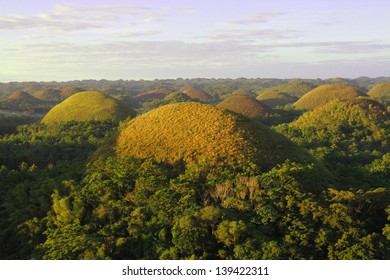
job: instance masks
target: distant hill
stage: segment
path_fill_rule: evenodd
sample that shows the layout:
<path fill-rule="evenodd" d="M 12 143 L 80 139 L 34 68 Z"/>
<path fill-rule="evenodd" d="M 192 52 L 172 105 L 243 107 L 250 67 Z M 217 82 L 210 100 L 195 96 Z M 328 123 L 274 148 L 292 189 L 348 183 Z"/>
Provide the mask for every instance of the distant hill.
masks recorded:
<path fill-rule="evenodd" d="M 120 101 L 103 93 L 94 91 L 85 91 L 83 92 L 77 93 L 71 96 L 50 110 L 42 120 L 43 123 L 51 123 L 71 121 L 108 120 L 119 120 L 124 119 L 129 116 L 135 116 L 135 111 Z"/>
<path fill-rule="evenodd" d="M 284 106 L 288 104 L 292 103 L 298 100 L 302 96 L 314 88 L 315 86 L 306 82 L 298 81 L 293 81 L 286 83 L 267 88 L 259 92 L 257 99 L 261 101 L 265 104 L 273 108 L 280 106 Z"/>
<path fill-rule="evenodd" d="M 321 105 L 323 105 L 329 102 L 337 99 L 341 100 L 355 98 L 361 96 L 368 96 L 363 91 L 357 88 L 350 85 L 342 84 L 337 85 L 323 85 L 316 88 L 302 96 L 298 101 L 294 103 L 294 106 L 299 109 L 306 109 L 310 110 Z"/>
<path fill-rule="evenodd" d="M 242 95 L 234 95 L 227 98 L 223 101 L 217 105 L 217 107 L 226 109 L 243 115 L 250 118 L 257 118 L 269 116 L 273 111 L 272 109 L 260 101 L 248 96 Z"/>
<path fill-rule="evenodd" d="M 235 95 L 248 95 L 250 94 L 248 90 L 244 89 L 238 89 L 234 91 L 230 94 Z"/>
<path fill-rule="evenodd" d="M 385 105 L 390 105 L 390 82 L 386 82 L 384 83 L 380 83 L 375 85 L 369 90 L 368 94 L 370 97 L 375 99 L 381 102 Z"/>
<path fill-rule="evenodd" d="M 212 97 L 210 95 L 203 91 L 194 87 L 195 86 L 189 85 L 188 86 L 182 87 L 179 91 L 185 94 L 194 100 L 198 100 L 206 103 L 211 101 L 212 99 Z"/>
<path fill-rule="evenodd" d="M 22 102 L 28 104 L 35 104 L 40 102 L 41 101 L 28 93 L 24 91 L 16 91 L 15 93 L 14 91 L 8 99 L 14 102 Z"/>
<path fill-rule="evenodd" d="M 46 88 L 48 89 L 43 89 L 35 91 L 32 95 L 37 98 L 46 101 L 61 101 L 62 99 L 61 91 L 57 89 Z"/>
<path fill-rule="evenodd" d="M 239 116 L 209 105 L 193 102 L 185 102 L 166 105 L 138 116 L 124 125 L 117 140 L 117 150 L 120 156 L 130 155 L 140 158 L 153 158 L 159 161 L 174 164 L 180 162 L 213 165 L 230 165 L 235 166 L 252 162 L 256 163 L 260 168 L 268 170 L 277 164 L 282 163 L 287 159 L 299 162 L 311 162 L 315 161 L 309 154 L 282 136 L 266 127 Z"/>
<path fill-rule="evenodd" d="M 278 107 L 280 106 L 284 106 L 288 104 L 292 104 L 294 102 L 298 100 L 298 98 L 288 95 L 288 94 L 275 91 L 266 91 L 268 92 L 264 92 L 257 97 L 256 99 L 262 102 L 268 106 L 272 108 Z"/>
<path fill-rule="evenodd" d="M 135 96 L 134 99 L 139 102 L 146 102 L 151 101 L 155 99 L 162 99 L 174 91 L 168 88 L 160 88 L 158 89 L 142 93 Z"/>
<path fill-rule="evenodd" d="M 61 99 L 63 100 L 67 98 L 76 93 L 80 92 L 85 91 L 85 90 L 79 87 L 73 86 L 67 86 L 69 87 L 61 88 L 60 91 Z"/>

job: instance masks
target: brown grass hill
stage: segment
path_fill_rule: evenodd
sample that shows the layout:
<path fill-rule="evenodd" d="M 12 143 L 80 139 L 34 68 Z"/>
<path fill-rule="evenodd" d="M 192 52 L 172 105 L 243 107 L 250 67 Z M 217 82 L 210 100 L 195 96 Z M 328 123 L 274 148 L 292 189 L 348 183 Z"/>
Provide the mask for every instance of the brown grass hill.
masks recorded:
<path fill-rule="evenodd" d="M 40 103 L 41 101 L 28 93 L 24 91 L 14 91 L 9 98 L 10 101 L 13 102 L 19 103 L 34 104 Z"/>
<path fill-rule="evenodd" d="M 42 123 L 54 123 L 72 121 L 86 121 L 95 120 L 99 121 L 110 120 L 121 120 L 126 118 L 135 116 L 135 111 L 128 106 L 116 99 L 103 93 L 95 91 L 85 91 L 74 94 L 51 109 L 42 120 Z"/>
<path fill-rule="evenodd" d="M 173 92 L 174 91 L 168 88 L 159 88 L 161 89 L 151 90 L 153 91 L 144 92 L 135 96 L 134 99 L 138 102 L 147 102 L 151 101 L 155 99 L 162 99 L 169 95 L 169 94 Z"/>
<path fill-rule="evenodd" d="M 300 98 L 301 97 L 308 92 L 314 89 L 316 87 L 315 86 L 309 83 L 301 81 L 290 81 L 290 82 L 278 85 L 262 90 L 259 94 L 259 96 L 264 93 L 271 92 L 285 93 L 286 94 L 292 97 Z"/>
<path fill-rule="evenodd" d="M 179 91 L 185 94 L 191 98 L 191 99 L 196 100 L 207 103 L 208 101 L 209 103 L 212 99 L 212 97 L 210 95 L 203 91 L 194 87 L 195 86 L 189 85 L 188 86 L 182 87 Z"/>
<path fill-rule="evenodd" d="M 35 91 L 32 95 L 37 98 L 41 100 L 48 101 L 60 101 L 62 100 L 61 91 L 57 89 L 53 89 L 49 88 L 47 89 L 43 89 Z"/>
<path fill-rule="evenodd" d="M 283 93 L 275 91 L 268 91 L 260 94 L 256 99 L 260 101 L 270 107 L 273 108 L 284 106 L 288 104 L 291 104 L 298 100 L 296 97 L 293 97 L 285 93 Z"/>
<path fill-rule="evenodd" d="M 385 105 L 390 105 L 390 82 L 386 82 L 384 83 L 380 83 L 375 85 L 369 90 L 368 95 L 372 98 L 377 100 L 381 102 Z"/>
<path fill-rule="evenodd" d="M 234 91 L 230 94 L 235 95 L 250 95 L 249 91 L 245 89 L 238 89 Z"/>
<path fill-rule="evenodd" d="M 70 87 L 61 88 L 60 91 L 61 99 L 64 100 L 74 94 L 79 92 L 86 91 L 83 89 L 78 87 L 72 86 L 68 86 Z"/>
<path fill-rule="evenodd" d="M 236 113 L 239 113 L 247 117 L 256 119 L 259 118 L 266 117 L 272 114 L 273 110 L 269 107 L 260 101 L 248 96 L 242 95 L 234 95 L 227 98 L 217 105 L 217 107 L 229 110 Z"/>
<path fill-rule="evenodd" d="M 138 116 L 127 123 L 122 127 L 117 140 L 117 151 L 119 156 L 133 156 L 139 158 L 152 158 L 158 161 L 173 164 L 183 162 L 187 164 L 197 164 L 211 166 L 229 166 L 234 167 L 247 164 L 254 163 L 261 169 L 268 170 L 277 164 L 282 163 L 287 159 L 303 163 L 316 162 L 309 154 L 291 142 L 286 138 L 267 127 L 241 116 L 213 106 L 196 102 L 187 102 L 166 105 Z"/>
<path fill-rule="evenodd" d="M 342 84 L 337 85 L 323 85 L 316 88 L 302 96 L 298 101 L 294 103 L 294 106 L 299 109 L 304 109 L 311 110 L 317 107 L 325 104 L 329 102 L 337 99 L 342 100 L 356 98 L 360 96 L 368 96 L 363 91 L 357 88 L 350 85 Z"/>

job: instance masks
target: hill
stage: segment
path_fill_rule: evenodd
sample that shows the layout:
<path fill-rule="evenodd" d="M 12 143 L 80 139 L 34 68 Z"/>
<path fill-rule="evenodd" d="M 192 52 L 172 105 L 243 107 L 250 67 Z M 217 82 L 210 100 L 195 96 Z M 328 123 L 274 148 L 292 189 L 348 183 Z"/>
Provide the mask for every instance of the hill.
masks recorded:
<path fill-rule="evenodd" d="M 80 121 L 97 120 L 101 121 L 106 120 L 119 120 L 124 119 L 129 116 L 134 116 L 135 112 L 129 107 L 118 100 L 103 93 L 94 91 L 84 91 L 71 96 L 50 110 L 42 120 L 43 123 L 51 123 L 71 121 Z"/>
<path fill-rule="evenodd" d="M 306 109 L 310 110 L 321 105 L 323 105 L 329 102 L 337 99 L 341 100 L 355 98 L 361 96 L 368 96 L 364 92 L 357 88 L 350 85 L 341 84 L 337 85 L 323 85 L 316 88 L 310 91 L 303 96 L 296 102 L 294 104 L 295 107 L 299 109 Z"/>
<path fill-rule="evenodd" d="M 63 100 L 67 98 L 76 93 L 80 92 L 85 91 L 85 90 L 79 87 L 71 86 L 67 86 L 69 87 L 61 88 L 60 91 L 61 99 Z"/>
<path fill-rule="evenodd" d="M 384 83 L 380 83 L 375 85 L 369 90 L 368 95 L 373 98 L 380 101 L 381 102 L 386 105 L 390 105 L 390 82 L 386 82 Z"/>
<path fill-rule="evenodd" d="M 235 90 L 230 94 L 235 95 L 248 95 L 250 94 L 248 90 L 244 89 L 238 89 L 236 90 Z"/>
<path fill-rule="evenodd" d="M 185 94 L 189 97 L 194 100 L 198 100 L 206 103 L 211 101 L 212 99 L 212 97 L 210 95 L 203 91 L 194 87 L 195 86 L 189 85 L 188 86 L 182 87 L 179 91 Z"/>
<path fill-rule="evenodd" d="M 313 144 L 318 143 L 325 143 L 327 145 L 347 146 L 356 145 L 361 146 L 360 149 L 368 151 L 376 149 L 381 150 L 387 146 L 388 137 L 386 134 L 385 124 L 389 122 L 389 115 L 385 107 L 381 104 L 375 101 L 364 98 L 354 98 L 356 99 L 338 100 L 331 101 L 325 105 L 305 113 L 295 121 L 288 125 L 293 129 L 301 131 L 296 136 L 300 138 L 304 135 L 309 143 Z"/>
<path fill-rule="evenodd" d="M 287 159 L 299 162 L 314 162 L 314 159 L 303 150 L 282 136 L 270 129 L 243 117 L 209 105 L 193 102 L 185 102 L 166 105 L 150 111 L 131 120 L 124 126 L 117 139 L 117 150 L 120 156 L 130 155 L 140 158 L 153 158 L 158 161 L 174 164 L 179 162 L 205 164 L 214 166 L 225 165 L 237 167 L 242 164 L 256 163 L 260 168 L 268 170 L 277 164 L 283 162 Z"/>
<path fill-rule="evenodd" d="M 292 97 L 300 98 L 301 97 L 308 92 L 315 88 L 315 86 L 309 83 L 300 81 L 292 81 L 287 83 L 286 83 L 267 88 L 261 91 L 260 91 L 259 95 L 260 97 L 263 93 L 265 96 L 274 93 L 283 93 L 288 95 Z"/>
<path fill-rule="evenodd" d="M 242 95 L 234 95 L 227 98 L 216 106 L 219 108 L 223 108 L 243 115 L 250 118 L 257 118 L 269 116 L 272 112 L 272 109 L 260 101 L 248 96 Z"/>
<path fill-rule="evenodd" d="M 62 100 L 61 91 L 56 89 L 48 88 L 47 89 L 43 89 L 35 91 L 32 95 L 37 98 L 46 101 L 60 101 Z"/>
<path fill-rule="evenodd" d="M 21 102 L 30 104 L 34 104 L 39 102 L 41 101 L 28 93 L 24 91 L 16 91 L 15 93 L 14 91 L 8 99 L 14 102 Z"/>
<path fill-rule="evenodd" d="M 264 92 L 259 95 L 256 99 L 262 102 L 268 106 L 272 108 L 283 106 L 290 104 L 298 100 L 296 97 L 293 97 L 289 95 L 288 94 L 269 90 L 271 91 Z"/>
<path fill-rule="evenodd" d="M 151 101 L 155 99 L 162 99 L 174 91 L 168 88 L 161 88 L 159 89 L 141 93 L 135 96 L 134 99 L 139 102 L 147 102 Z"/>

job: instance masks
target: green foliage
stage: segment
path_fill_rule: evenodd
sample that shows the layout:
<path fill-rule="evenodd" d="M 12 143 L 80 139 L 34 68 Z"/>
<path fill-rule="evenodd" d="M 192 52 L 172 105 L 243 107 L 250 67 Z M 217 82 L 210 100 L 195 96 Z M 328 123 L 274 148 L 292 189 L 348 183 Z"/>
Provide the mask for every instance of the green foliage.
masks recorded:
<path fill-rule="evenodd" d="M 369 90 L 368 94 L 370 97 L 379 101 L 385 105 L 388 106 L 390 105 L 390 82 L 386 82 L 388 83 L 380 83 L 375 85 Z"/>

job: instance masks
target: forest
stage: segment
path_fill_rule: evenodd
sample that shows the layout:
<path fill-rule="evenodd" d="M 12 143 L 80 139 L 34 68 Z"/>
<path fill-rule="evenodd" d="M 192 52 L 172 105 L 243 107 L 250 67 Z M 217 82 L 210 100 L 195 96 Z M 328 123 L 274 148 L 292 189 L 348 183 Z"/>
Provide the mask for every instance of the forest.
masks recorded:
<path fill-rule="evenodd" d="M 179 259 L 356 260 L 390 259 L 390 77 L 361 77 L 354 79 L 226 79 L 126 80 L 87 80 L 63 82 L 20 82 L 0 83 L 0 259 L 76 260 L 81 259 Z"/>

